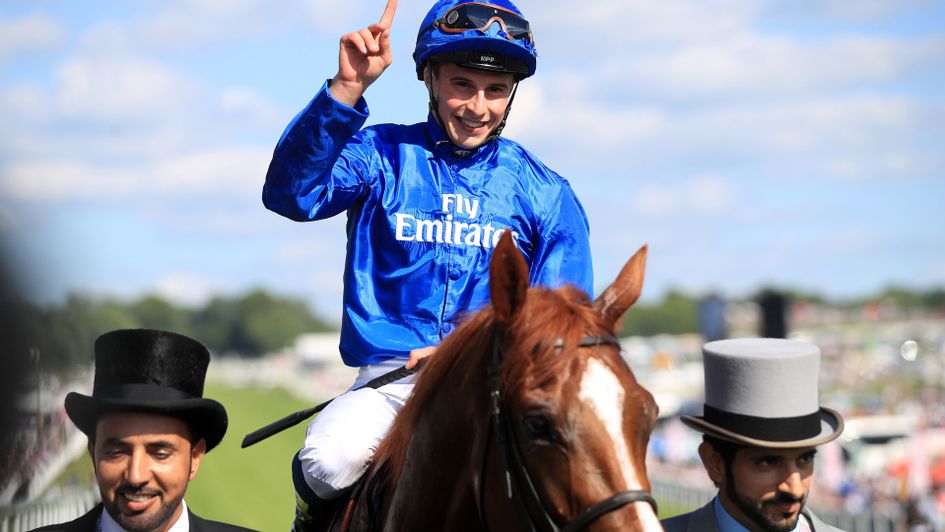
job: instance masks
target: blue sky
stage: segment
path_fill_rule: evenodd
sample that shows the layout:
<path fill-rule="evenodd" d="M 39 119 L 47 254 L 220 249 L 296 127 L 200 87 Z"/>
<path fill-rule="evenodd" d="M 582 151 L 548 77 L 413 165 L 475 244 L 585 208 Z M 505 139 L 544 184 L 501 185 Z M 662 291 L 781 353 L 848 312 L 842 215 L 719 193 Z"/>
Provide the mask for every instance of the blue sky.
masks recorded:
<path fill-rule="evenodd" d="M 568 179 L 581 199 L 590 218 L 596 283 L 600 291 L 639 245 L 650 243 L 646 298 L 657 298 L 674 286 L 698 295 L 713 291 L 739 298 L 767 283 L 820 292 L 838 298 L 872 293 L 893 282 L 921 288 L 945 285 L 945 2 L 917 0 L 602 0 L 588 4 L 559 0 L 523 0 L 519 4 L 533 25 L 540 55 L 537 75 L 521 85 L 506 132 Z M 344 245 L 344 218 L 298 225 L 263 209 L 258 196 L 273 146 L 287 123 L 336 70 L 338 38 L 379 18 L 384 0 L 288 0 L 275 4 L 258 0 L 139 0 L 128 2 L 33 0 L 0 4 L 0 239 L 25 276 L 23 292 L 40 301 L 57 301 L 70 291 L 127 298 L 154 292 L 188 305 L 257 287 L 303 298 L 330 320 L 339 314 Z M 371 121 L 411 123 L 425 119 L 426 94 L 414 75 L 411 46 L 428 3 L 403 0 L 393 25 L 394 64 L 368 92 Z"/>

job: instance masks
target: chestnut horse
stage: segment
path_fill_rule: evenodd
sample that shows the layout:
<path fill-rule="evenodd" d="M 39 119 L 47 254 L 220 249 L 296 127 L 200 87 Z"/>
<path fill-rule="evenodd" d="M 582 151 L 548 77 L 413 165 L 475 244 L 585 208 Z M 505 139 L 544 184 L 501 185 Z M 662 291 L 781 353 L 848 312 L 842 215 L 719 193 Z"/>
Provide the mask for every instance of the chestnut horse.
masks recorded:
<path fill-rule="evenodd" d="M 647 248 L 642 248 L 624 267 L 617 279 L 592 305 L 577 288 L 529 288 L 529 269 L 507 233 L 496 247 L 490 265 L 491 306 L 471 316 L 445 339 L 420 373 L 414 391 L 376 452 L 365 481 L 355 492 L 343 517 L 335 520 L 333 530 L 435 531 L 492 531 L 661 530 L 646 473 L 644 459 L 650 433 L 657 416 L 657 407 L 650 393 L 640 386 L 622 357 L 614 332 L 619 319 L 640 295 Z"/>

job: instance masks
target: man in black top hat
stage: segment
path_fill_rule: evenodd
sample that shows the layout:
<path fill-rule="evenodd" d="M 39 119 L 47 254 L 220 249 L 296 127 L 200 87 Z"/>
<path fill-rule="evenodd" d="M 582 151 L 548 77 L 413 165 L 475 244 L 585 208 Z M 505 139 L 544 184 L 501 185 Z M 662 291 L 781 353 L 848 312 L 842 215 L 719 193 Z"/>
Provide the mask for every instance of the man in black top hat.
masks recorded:
<path fill-rule="evenodd" d="M 703 416 L 682 416 L 681 421 L 704 435 L 698 452 L 708 475 L 719 490 L 716 497 L 701 509 L 661 521 L 667 532 L 828 532 L 837 530 L 818 519 L 805 505 L 812 484 L 816 447 L 839 437 L 843 429 L 843 418 L 836 411 L 819 405 L 818 382 L 820 351 L 814 344 L 783 339 L 755 338 L 709 342 L 703 347 L 705 379 L 705 400 Z"/>
<path fill-rule="evenodd" d="M 208 350 L 197 341 L 175 333 L 155 330 L 115 330 L 100 336 L 95 343 L 95 376 L 92 396 L 71 392 L 65 398 L 65 409 L 71 420 L 89 439 L 89 449 L 103 502 L 73 522 L 44 527 L 39 530 L 116 532 L 120 531 L 163 532 L 238 531 L 246 528 L 201 519 L 189 510 L 183 500 L 188 483 L 195 477 L 203 457 L 222 440 L 227 428 L 227 413 L 220 403 L 203 397 L 204 380 L 210 357 Z"/>

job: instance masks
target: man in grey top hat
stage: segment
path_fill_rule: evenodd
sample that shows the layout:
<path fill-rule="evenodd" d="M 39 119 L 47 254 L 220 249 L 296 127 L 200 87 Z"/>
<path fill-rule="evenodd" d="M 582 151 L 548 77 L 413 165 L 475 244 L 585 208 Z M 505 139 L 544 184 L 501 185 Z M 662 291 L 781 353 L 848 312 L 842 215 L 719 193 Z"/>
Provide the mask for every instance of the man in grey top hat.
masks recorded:
<path fill-rule="evenodd" d="M 65 409 L 71 421 L 90 438 L 88 447 L 103 502 L 75 521 L 43 527 L 41 531 L 87 532 L 213 532 L 244 531 L 249 529 L 200 518 L 189 509 L 183 499 L 188 484 L 196 475 L 203 456 L 221 442 L 229 421 L 223 405 L 203 396 L 204 380 L 210 357 L 209 351 L 196 340 L 171 332 L 143 329 L 113 331 L 100 336 L 95 343 L 95 375 L 92 396 L 71 392 L 65 397 Z"/>
<path fill-rule="evenodd" d="M 812 481 L 816 447 L 837 438 L 843 430 L 843 419 L 836 411 L 820 406 L 818 396 L 819 348 L 809 343 L 782 339 L 733 339 L 707 343 L 704 347 L 705 400 L 703 416 L 682 416 L 682 422 L 704 435 L 699 453 L 707 473 L 719 490 L 716 497 L 701 509 L 661 521 L 667 532 L 752 532 L 833 531 L 838 529 L 822 523 L 805 505 Z"/>

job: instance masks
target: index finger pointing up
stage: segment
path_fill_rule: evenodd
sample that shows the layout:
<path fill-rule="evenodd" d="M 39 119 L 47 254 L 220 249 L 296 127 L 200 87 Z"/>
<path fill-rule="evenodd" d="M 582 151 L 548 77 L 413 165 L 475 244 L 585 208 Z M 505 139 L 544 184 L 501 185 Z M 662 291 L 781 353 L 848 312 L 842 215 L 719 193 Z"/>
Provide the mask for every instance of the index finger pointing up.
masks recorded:
<path fill-rule="evenodd" d="M 379 19 L 379 24 L 389 28 L 393 20 L 395 12 L 397 8 L 398 0 L 388 0 L 385 10 L 380 20 Z"/>

